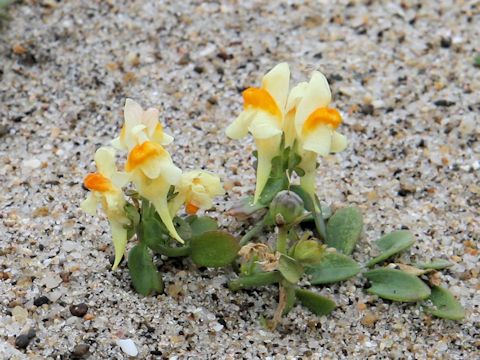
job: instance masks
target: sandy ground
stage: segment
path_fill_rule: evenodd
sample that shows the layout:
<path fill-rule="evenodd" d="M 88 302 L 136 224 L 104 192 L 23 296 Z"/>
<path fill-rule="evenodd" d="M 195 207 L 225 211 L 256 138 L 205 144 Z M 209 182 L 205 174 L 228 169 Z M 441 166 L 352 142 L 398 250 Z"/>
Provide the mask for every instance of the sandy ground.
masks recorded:
<path fill-rule="evenodd" d="M 299 5 L 242 1 L 221 2 L 87 1 L 27 1 L 11 7 L 12 20 L 0 34 L 0 235 L 0 351 L 2 359 L 66 359 L 88 345 L 91 359 L 127 359 L 115 339 L 132 338 L 139 351 L 139 358 L 245 359 L 260 358 L 337 358 L 472 359 L 480 357 L 478 254 L 480 189 L 479 179 L 480 163 L 479 155 L 480 69 L 473 66 L 473 58 L 480 50 L 480 4 L 475 1 L 406 1 L 397 4 L 373 1 L 309 1 Z M 124 99 L 129 96 L 144 105 L 161 108 L 161 119 L 176 139 L 170 150 L 176 163 L 185 170 L 200 167 L 219 172 L 230 191 L 211 214 L 238 235 L 247 227 L 221 215 L 231 201 L 253 190 L 252 142 L 227 140 L 223 131 L 242 106 L 241 89 L 258 83 L 259 76 L 281 61 L 289 61 L 295 81 L 305 80 L 313 69 L 322 70 L 330 80 L 335 104 L 346 117 L 341 130 L 351 141 L 346 152 L 325 159 L 319 171 L 319 194 L 335 207 L 348 203 L 358 204 L 365 216 L 365 233 L 353 256 L 362 263 L 374 254 L 373 242 L 384 232 L 404 227 L 414 232 L 418 242 L 402 260 L 424 260 L 442 256 L 455 262 L 455 266 L 441 275 L 442 284 L 449 287 L 466 308 L 467 318 L 459 323 L 431 318 L 423 313 L 419 305 L 390 303 L 366 294 L 362 277 L 316 290 L 333 298 L 339 305 L 330 317 L 317 317 L 296 306 L 274 333 L 262 329 L 259 316 L 271 316 L 276 303 L 276 288 L 232 294 L 224 285 L 234 275 L 229 271 L 197 270 L 189 261 L 159 260 L 170 295 L 142 298 L 132 291 L 125 263 L 117 272 L 110 272 L 111 245 L 106 219 L 87 216 L 77 207 L 86 194 L 80 185 L 85 174 L 93 169 L 93 151 L 116 135 L 121 123 Z M 15 350 L 15 336 L 34 328 L 35 335 L 25 350 Z M 84 303 L 89 307 L 84 317 L 71 316 L 70 305 Z M 40 296 L 48 297 L 50 304 L 33 305 Z"/>

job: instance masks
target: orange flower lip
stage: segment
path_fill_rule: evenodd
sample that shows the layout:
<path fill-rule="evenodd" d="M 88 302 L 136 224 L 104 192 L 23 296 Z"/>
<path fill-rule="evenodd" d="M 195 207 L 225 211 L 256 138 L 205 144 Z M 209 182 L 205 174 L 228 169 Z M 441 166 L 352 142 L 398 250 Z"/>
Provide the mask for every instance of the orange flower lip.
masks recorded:
<path fill-rule="evenodd" d="M 90 173 L 85 177 L 84 182 L 84 186 L 88 189 L 92 191 L 106 192 L 111 190 L 113 189 L 111 181 L 106 177 L 99 173 Z"/>
<path fill-rule="evenodd" d="M 267 90 L 259 88 L 251 87 L 243 91 L 244 107 L 246 109 L 250 107 L 263 110 L 277 117 L 281 117 L 281 112 L 276 103 L 274 99 Z"/>
<path fill-rule="evenodd" d="M 200 208 L 190 202 L 186 204 L 185 211 L 188 213 L 186 214 L 192 215 L 196 214 L 199 209 Z"/>
<path fill-rule="evenodd" d="M 148 141 L 143 143 L 134 147 L 129 154 L 125 167 L 125 171 L 129 172 L 148 161 L 156 157 L 164 156 L 166 152 L 162 146 L 158 144 Z"/>
<path fill-rule="evenodd" d="M 311 113 L 305 122 L 303 127 L 303 131 L 309 132 L 315 129 L 321 125 L 330 125 L 334 129 L 338 128 L 338 126 L 342 123 L 342 119 L 340 114 L 337 109 L 331 108 L 322 107 L 317 109 Z"/>

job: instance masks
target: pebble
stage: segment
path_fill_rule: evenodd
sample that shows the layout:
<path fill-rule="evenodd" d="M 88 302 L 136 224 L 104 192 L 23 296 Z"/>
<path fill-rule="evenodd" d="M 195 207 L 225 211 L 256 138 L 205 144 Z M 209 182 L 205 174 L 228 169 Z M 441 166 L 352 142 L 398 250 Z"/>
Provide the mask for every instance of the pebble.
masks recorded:
<path fill-rule="evenodd" d="M 82 317 L 86 314 L 88 310 L 88 306 L 85 303 L 81 303 L 77 305 L 71 305 L 69 309 L 70 309 L 70 312 L 73 316 Z"/>
<path fill-rule="evenodd" d="M 49 298 L 45 296 L 41 296 L 37 298 L 33 302 L 35 306 L 39 307 L 45 304 L 49 304 L 50 302 Z"/>
<path fill-rule="evenodd" d="M 89 351 L 89 345 L 87 344 L 78 344 L 73 348 L 72 353 L 71 352 L 72 357 L 77 359 L 86 357 Z"/>
<path fill-rule="evenodd" d="M 28 317 L 28 311 L 24 308 L 20 306 L 15 306 L 12 310 L 12 316 L 14 317 L 15 321 L 22 323 L 25 322 Z"/>
<path fill-rule="evenodd" d="M 136 346 L 134 342 L 130 339 L 118 339 L 117 341 L 116 339 L 116 344 L 121 348 L 123 352 L 130 356 L 134 357 L 138 355 L 138 351 Z"/>
<path fill-rule="evenodd" d="M 44 285 L 45 285 L 47 289 L 53 289 L 59 286 L 62 282 L 62 278 L 58 275 L 54 274 L 56 275 L 50 276 L 46 276 L 48 277 L 44 278 Z"/>
<path fill-rule="evenodd" d="M 22 167 L 28 169 L 35 169 L 40 168 L 41 164 L 42 164 L 41 161 L 35 158 L 31 158 L 33 159 L 25 160 L 22 163 Z"/>
<path fill-rule="evenodd" d="M 20 349 L 25 349 L 28 345 L 30 343 L 31 339 L 28 335 L 29 334 L 19 334 L 15 339 L 15 346 Z"/>

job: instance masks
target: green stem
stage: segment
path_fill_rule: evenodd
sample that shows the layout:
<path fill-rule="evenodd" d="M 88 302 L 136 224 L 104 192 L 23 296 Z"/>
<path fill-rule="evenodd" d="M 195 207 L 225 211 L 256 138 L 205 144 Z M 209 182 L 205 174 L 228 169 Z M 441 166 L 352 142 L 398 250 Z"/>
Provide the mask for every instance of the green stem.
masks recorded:
<path fill-rule="evenodd" d="M 153 245 L 155 246 L 151 246 L 152 250 L 162 255 L 164 255 L 168 257 L 181 257 L 188 256 L 190 253 L 190 247 L 188 246 L 176 247 L 170 247 L 158 244 Z"/>
<path fill-rule="evenodd" d="M 276 249 L 279 253 L 286 254 L 287 252 L 287 241 L 289 228 L 287 226 L 283 225 L 284 226 L 278 226 L 279 231 L 277 240 Z"/>
<path fill-rule="evenodd" d="M 256 236 L 262 231 L 265 224 L 267 215 L 263 218 L 263 219 L 245 234 L 241 239 L 239 243 L 240 246 L 243 246 L 247 244 L 252 238 Z"/>
<path fill-rule="evenodd" d="M 264 272 L 252 275 L 241 277 L 236 280 L 229 282 L 228 286 L 231 291 L 237 291 L 241 289 L 252 288 L 252 287 L 263 286 L 280 282 L 283 278 L 281 274 L 277 270 L 272 272 Z"/>

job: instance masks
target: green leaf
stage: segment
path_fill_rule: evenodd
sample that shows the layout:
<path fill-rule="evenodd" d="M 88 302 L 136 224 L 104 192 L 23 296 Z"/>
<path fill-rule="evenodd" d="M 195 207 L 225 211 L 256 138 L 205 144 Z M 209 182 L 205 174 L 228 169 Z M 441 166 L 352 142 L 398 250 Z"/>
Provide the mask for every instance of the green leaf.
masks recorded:
<path fill-rule="evenodd" d="M 317 211 L 314 200 L 304 189 L 297 185 L 293 185 L 289 188 L 291 190 L 301 197 L 304 202 L 305 209 L 311 213 L 318 233 L 323 240 L 325 240 L 327 236 L 325 224 L 324 219 L 321 212 Z"/>
<path fill-rule="evenodd" d="M 439 270 L 447 268 L 453 266 L 453 263 L 449 262 L 448 260 L 440 259 L 435 259 L 437 260 L 433 260 L 430 262 L 419 262 L 414 264 L 414 266 L 421 269 L 432 270 Z"/>
<path fill-rule="evenodd" d="M 321 261 L 316 264 L 308 265 L 306 268 L 306 273 L 311 276 L 310 282 L 315 285 L 322 284 L 332 283 L 345 280 L 354 276 L 360 272 L 360 265 L 352 259 L 350 257 L 337 252 L 326 252 Z"/>
<path fill-rule="evenodd" d="M 142 295 L 147 296 L 154 292 L 160 293 L 163 292 L 164 285 L 160 274 L 153 263 L 152 258 L 147 247 L 142 244 L 138 244 L 130 250 L 128 258 L 128 266 L 133 285 L 136 291 Z"/>
<path fill-rule="evenodd" d="M 312 312 L 317 315 L 326 315 L 330 313 L 335 309 L 336 305 L 333 301 L 328 298 L 322 296 L 310 291 L 302 289 L 296 289 L 295 293 L 297 298 L 301 303 L 301 304 L 307 308 Z"/>
<path fill-rule="evenodd" d="M 431 294 L 429 298 L 433 305 L 432 307 L 426 307 L 425 311 L 437 317 L 446 319 L 455 320 L 462 320 L 465 316 L 465 312 L 462 306 L 448 290 L 442 287 L 438 286 L 433 286 L 431 290 Z"/>
<path fill-rule="evenodd" d="M 333 247 L 339 251 L 347 255 L 351 254 L 357 242 L 361 235 L 363 227 L 363 221 L 361 213 L 357 207 L 351 206 L 353 207 L 348 207 L 337 210 L 332 217 L 328 221 L 326 230 L 327 234 L 327 238 L 326 242 L 328 246 Z"/>
<path fill-rule="evenodd" d="M 377 246 L 382 252 L 380 255 L 374 258 L 367 263 L 367 267 L 370 267 L 389 258 L 394 255 L 410 247 L 415 241 L 412 235 L 409 231 L 405 230 L 397 230 L 385 235 L 375 242 Z"/>
<path fill-rule="evenodd" d="M 267 182 L 259 198 L 259 202 L 264 205 L 268 205 L 273 199 L 277 193 L 287 188 L 288 186 L 288 180 L 286 176 L 281 177 L 270 177 Z"/>
<path fill-rule="evenodd" d="M 190 244 L 192 261 L 199 266 L 214 267 L 220 267 L 228 265 L 234 261 L 240 248 L 237 239 L 228 233 L 216 230 L 218 231 L 211 231 L 205 232 L 200 235 L 193 237 Z"/>
<path fill-rule="evenodd" d="M 273 284 L 278 283 L 283 280 L 282 276 L 277 270 L 272 272 L 263 272 L 246 276 L 242 276 L 235 280 L 229 282 L 228 286 L 231 291 L 237 291 L 241 289 L 245 289 Z"/>
<path fill-rule="evenodd" d="M 293 284 L 297 283 L 300 279 L 304 272 L 303 266 L 294 259 L 281 253 L 278 266 L 278 269 L 287 281 Z"/>
<path fill-rule="evenodd" d="M 213 231 L 218 229 L 218 225 L 214 218 L 206 216 L 199 217 L 195 215 L 189 216 L 186 220 L 190 226 L 192 237 L 200 235 L 205 232 L 209 231 Z"/>
<path fill-rule="evenodd" d="M 381 268 L 366 272 L 365 275 L 372 285 L 367 291 L 380 297 L 390 300 L 405 302 L 413 302 L 425 299 L 429 296 L 431 292 L 429 287 L 417 277 L 400 270 L 385 268 Z"/>
<path fill-rule="evenodd" d="M 173 223 L 178 233 L 181 238 L 188 241 L 192 236 L 192 231 L 189 223 L 181 217 L 175 216 L 173 220 Z"/>

